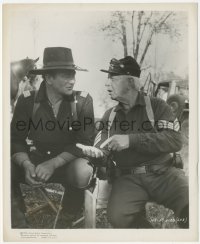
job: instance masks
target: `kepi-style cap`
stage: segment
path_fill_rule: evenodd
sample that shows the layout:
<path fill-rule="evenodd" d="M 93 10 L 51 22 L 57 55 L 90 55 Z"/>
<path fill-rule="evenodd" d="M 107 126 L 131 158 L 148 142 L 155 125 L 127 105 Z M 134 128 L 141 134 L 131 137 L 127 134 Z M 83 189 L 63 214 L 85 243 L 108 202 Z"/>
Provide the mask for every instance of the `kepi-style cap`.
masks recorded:
<path fill-rule="evenodd" d="M 134 76 L 139 78 L 141 72 L 140 67 L 137 62 L 134 58 L 130 56 L 125 56 L 127 57 L 118 60 L 114 58 L 112 59 L 111 59 L 109 68 L 108 70 L 102 69 L 101 70 L 102 72 L 109 73 L 111 77 L 112 76 L 125 75 L 129 75 Z"/>

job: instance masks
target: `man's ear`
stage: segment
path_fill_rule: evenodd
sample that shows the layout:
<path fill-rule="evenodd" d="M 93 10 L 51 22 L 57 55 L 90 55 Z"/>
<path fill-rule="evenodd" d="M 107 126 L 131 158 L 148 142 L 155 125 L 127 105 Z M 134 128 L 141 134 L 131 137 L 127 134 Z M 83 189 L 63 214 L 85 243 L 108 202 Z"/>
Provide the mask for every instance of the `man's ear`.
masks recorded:
<path fill-rule="evenodd" d="M 127 77 L 128 88 L 131 89 L 133 89 L 134 85 L 134 81 L 132 77 L 130 78 L 131 77 Z"/>

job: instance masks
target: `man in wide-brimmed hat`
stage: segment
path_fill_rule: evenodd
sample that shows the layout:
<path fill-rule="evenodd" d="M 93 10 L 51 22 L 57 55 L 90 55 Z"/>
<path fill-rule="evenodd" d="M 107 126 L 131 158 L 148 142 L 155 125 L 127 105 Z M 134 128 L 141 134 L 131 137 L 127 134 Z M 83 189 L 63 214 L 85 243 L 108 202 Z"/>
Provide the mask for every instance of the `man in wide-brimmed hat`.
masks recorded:
<path fill-rule="evenodd" d="M 111 99 L 118 101 L 118 105 L 105 112 L 102 122 L 102 129 L 96 137 L 95 142 L 95 147 L 77 145 L 87 156 L 102 159 L 102 165 L 107 165 L 107 167 L 112 185 L 112 190 L 109 199 L 107 212 L 110 223 L 116 228 L 153 228 L 153 222 L 149 222 L 146 218 L 145 206 L 148 201 L 154 201 L 167 207 L 174 211 L 177 221 L 181 228 L 189 228 L 189 205 L 188 182 L 183 170 L 177 167 L 172 154 L 180 150 L 182 145 L 182 141 L 179 123 L 172 113 L 170 106 L 160 99 L 144 96 L 140 91 L 140 67 L 135 59 L 130 56 L 120 59 L 112 59 L 108 70 L 100 70 L 108 74 L 108 81 L 106 87 Z M 160 221 L 159 217 L 155 221 Z"/>
<path fill-rule="evenodd" d="M 74 145 L 78 143 L 89 145 L 93 144 L 94 126 L 93 102 L 91 96 L 86 92 L 74 91 L 75 77 L 76 71 L 86 71 L 74 65 L 71 49 L 62 47 L 50 47 L 44 49 L 43 66 L 41 69 L 30 70 L 30 74 L 43 75 L 43 80 L 38 91 L 26 91 L 20 96 L 16 105 L 11 125 L 11 146 L 12 168 L 12 228 L 26 228 L 25 220 L 19 221 L 18 216 L 22 216 L 20 210 L 18 215 L 14 206 L 21 201 L 21 194 L 19 184 L 25 182 L 34 187 L 40 186 L 47 182 L 51 182 L 62 183 L 65 188 L 66 196 L 63 201 L 63 206 L 69 214 L 74 214 L 81 208 L 83 201 L 83 190 L 89 183 L 93 173 L 93 169 L 83 157 L 83 152 Z M 31 142 L 31 146 L 28 146 L 26 142 L 28 138 Z"/>

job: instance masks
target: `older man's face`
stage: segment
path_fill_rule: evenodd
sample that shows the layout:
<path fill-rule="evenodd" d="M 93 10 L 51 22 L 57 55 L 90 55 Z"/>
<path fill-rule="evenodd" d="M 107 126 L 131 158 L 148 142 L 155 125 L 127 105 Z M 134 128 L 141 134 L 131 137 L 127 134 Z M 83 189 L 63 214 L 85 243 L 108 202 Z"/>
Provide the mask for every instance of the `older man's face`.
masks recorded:
<path fill-rule="evenodd" d="M 111 98 L 111 99 L 119 101 L 124 98 L 125 98 L 127 93 L 130 88 L 130 85 L 128 81 L 127 76 L 123 75 L 118 75 L 120 76 L 114 76 L 110 77 L 106 83 L 106 87 L 109 94 Z"/>
<path fill-rule="evenodd" d="M 58 93 L 64 95 L 71 95 L 73 91 L 73 89 L 75 82 L 75 72 L 73 71 L 59 71 L 53 76 L 49 76 L 48 79 L 48 83 L 50 83 L 50 84 L 57 94 Z"/>

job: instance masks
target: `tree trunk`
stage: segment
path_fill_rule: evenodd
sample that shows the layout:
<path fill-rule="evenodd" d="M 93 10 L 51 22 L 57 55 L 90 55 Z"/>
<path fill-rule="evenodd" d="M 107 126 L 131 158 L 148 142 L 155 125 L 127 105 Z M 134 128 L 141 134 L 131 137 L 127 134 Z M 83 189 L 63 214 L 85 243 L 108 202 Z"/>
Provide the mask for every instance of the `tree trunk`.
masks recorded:
<path fill-rule="evenodd" d="M 134 13 L 135 13 L 133 10 L 132 17 L 132 27 L 131 25 L 132 29 L 132 36 L 133 40 L 132 44 L 133 52 L 133 56 L 135 59 L 135 54 L 134 56 L 135 52 L 135 40 L 134 27 Z"/>
<path fill-rule="evenodd" d="M 144 50 L 140 60 L 140 66 L 142 66 L 142 64 L 146 55 L 147 51 L 148 51 L 149 47 L 151 44 L 152 37 L 154 33 L 154 30 L 152 30 L 152 31 L 149 38 L 147 42 Z"/>
<path fill-rule="evenodd" d="M 137 59 L 139 51 L 140 43 L 140 37 L 141 25 L 141 21 L 143 13 L 144 12 L 139 12 L 138 16 L 138 20 L 137 33 L 136 43 L 135 56 L 134 54 L 135 58 L 136 59 Z"/>
<path fill-rule="evenodd" d="M 122 33 L 122 42 L 124 50 L 124 56 L 125 58 L 128 54 L 127 43 L 126 28 L 124 20 L 122 16 L 120 18 Z"/>
<path fill-rule="evenodd" d="M 156 30 L 162 26 L 170 16 L 172 13 L 171 11 L 167 16 L 165 16 L 163 20 L 162 18 L 157 26 L 155 25 L 152 30 L 147 42 L 144 50 L 140 60 L 140 66 L 141 66 L 143 62 L 145 57 L 150 45 L 151 45 L 151 43 L 152 37 Z"/>

